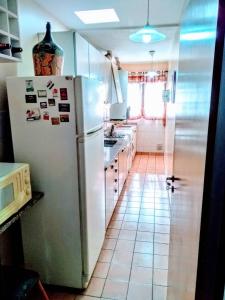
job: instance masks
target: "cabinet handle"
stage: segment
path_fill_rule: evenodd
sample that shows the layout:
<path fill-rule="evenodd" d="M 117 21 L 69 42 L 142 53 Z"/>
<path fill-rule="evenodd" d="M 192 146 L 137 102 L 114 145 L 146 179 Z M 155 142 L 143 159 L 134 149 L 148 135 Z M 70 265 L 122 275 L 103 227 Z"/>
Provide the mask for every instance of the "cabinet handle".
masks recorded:
<path fill-rule="evenodd" d="M 124 152 L 124 149 L 122 149 L 122 152 Z"/>
<path fill-rule="evenodd" d="M 117 161 L 119 160 L 115 159 L 115 163 L 119 162 Z"/>
<path fill-rule="evenodd" d="M 114 182 L 117 182 L 119 180 L 115 179 Z"/>
<path fill-rule="evenodd" d="M 111 165 L 111 169 L 115 168 L 113 167 L 115 166 Z"/>
<path fill-rule="evenodd" d="M 114 191 L 116 194 L 118 192 L 116 188 Z"/>
<path fill-rule="evenodd" d="M 115 173 L 116 172 L 119 170 L 115 169 Z"/>

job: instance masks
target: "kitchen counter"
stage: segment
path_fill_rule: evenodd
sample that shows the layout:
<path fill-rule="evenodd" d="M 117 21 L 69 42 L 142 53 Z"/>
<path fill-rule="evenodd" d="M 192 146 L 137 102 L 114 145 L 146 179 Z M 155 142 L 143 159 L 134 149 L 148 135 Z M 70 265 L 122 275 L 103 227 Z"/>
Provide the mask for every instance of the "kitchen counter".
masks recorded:
<path fill-rule="evenodd" d="M 126 135 L 122 138 L 112 138 L 110 139 L 117 140 L 117 143 L 111 147 L 104 147 L 104 167 L 106 168 L 110 165 L 121 150 L 129 144 L 130 140 L 130 139 L 129 135 Z"/>

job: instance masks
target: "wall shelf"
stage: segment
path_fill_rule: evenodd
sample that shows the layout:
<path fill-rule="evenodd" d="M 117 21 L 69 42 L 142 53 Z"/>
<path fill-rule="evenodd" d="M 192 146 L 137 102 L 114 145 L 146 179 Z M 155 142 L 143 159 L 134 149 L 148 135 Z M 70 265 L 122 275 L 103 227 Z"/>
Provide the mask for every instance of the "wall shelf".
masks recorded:
<path fill-rule="evenodd" d="M 12 47 L 21 47 L 20 43 L 19 26 L 19 22 L 17 12 L 18 14 L 18 5 L 17 0 L 0 0 L 0 43 L 12 44 Z M 0 62 L 20 62 L 21 60 L 21 53 L 14 53 L 13 55 L 10 49 L 5 49 L 7 50 L 0 50 Z"/>

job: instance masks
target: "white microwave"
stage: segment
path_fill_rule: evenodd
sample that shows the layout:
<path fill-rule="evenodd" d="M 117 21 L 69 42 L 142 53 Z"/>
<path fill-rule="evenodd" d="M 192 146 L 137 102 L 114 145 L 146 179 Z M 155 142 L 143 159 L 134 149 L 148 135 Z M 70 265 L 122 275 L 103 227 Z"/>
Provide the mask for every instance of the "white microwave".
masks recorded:
<path fill-rule="evenodd" d="M 25 163 L 0 163 L 0 225 L 3 223 L 14 214 L 28 202 L 31 198 L 31 193 L 30 174 L 29 165 Z"/>

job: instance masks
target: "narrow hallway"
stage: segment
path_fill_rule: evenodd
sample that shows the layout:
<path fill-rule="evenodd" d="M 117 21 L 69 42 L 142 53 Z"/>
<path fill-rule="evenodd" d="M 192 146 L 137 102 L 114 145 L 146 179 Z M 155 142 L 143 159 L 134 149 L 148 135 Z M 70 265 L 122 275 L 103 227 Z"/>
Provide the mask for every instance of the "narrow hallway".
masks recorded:
<path fill-rule="evenodd" d="M 166 188 L 164 170 L 164 160 L 162 155 L 136 155 L 133 165 L 118 202 L 113 216 L 108 228 L 103 248 L 89 286 L 83 295 L 76 295 L 75 300 L 113 299 L 142 300 L 166 300 L 167 288 L 168 258 L 169 246 L 170 216 L 168 194 Z M 51 298 L 55 300 L 61 299 L 68 300 L 75 299 L 69 295 L 59 299 L 59 295 L 54 294 Z"/>

